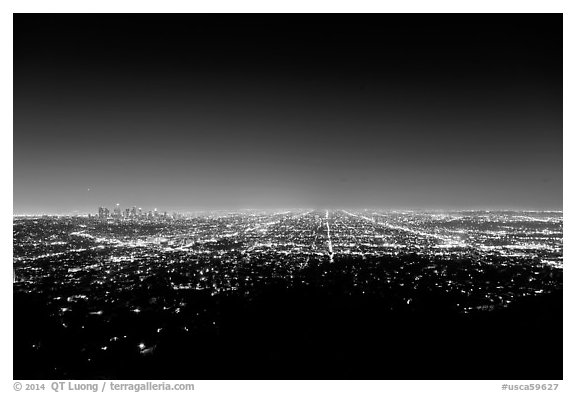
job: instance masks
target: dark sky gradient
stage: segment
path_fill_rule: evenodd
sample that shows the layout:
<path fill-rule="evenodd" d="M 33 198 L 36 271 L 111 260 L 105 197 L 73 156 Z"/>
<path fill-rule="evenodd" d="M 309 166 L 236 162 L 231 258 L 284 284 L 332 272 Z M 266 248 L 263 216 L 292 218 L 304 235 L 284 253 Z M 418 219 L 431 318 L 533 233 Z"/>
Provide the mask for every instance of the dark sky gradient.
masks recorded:
<path fill-rule="evenodd" d="M 361 207 L 447 209 L 484 208 L 562 209 L 562 15 L 30 15 L 14 16 L 14 214 L 39 213 L 94 212 L 100 204 L 187 211 L 210 208 Z"/>

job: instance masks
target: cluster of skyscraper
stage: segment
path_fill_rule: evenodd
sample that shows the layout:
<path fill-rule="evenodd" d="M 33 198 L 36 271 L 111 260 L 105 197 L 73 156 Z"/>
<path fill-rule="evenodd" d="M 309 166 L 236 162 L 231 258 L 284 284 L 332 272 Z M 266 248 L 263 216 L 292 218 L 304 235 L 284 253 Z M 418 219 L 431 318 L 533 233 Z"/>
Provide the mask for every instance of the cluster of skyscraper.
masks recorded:
<path fill-rule="evenodd" d="M 117 203 L 112 212 L 106 207 L 98 207 L 98 218 L 102 220 L 113 219 L 135 219 L 148 220 L 171 219 L 177 219 L 182 217 L 182 215 L 177 213 L 170 214 L 169 216 L 167 212 L 159 213 L 157 209 L 152 210 L 145 212 L 140 208 L 133 207 L 122 210 Z"/>

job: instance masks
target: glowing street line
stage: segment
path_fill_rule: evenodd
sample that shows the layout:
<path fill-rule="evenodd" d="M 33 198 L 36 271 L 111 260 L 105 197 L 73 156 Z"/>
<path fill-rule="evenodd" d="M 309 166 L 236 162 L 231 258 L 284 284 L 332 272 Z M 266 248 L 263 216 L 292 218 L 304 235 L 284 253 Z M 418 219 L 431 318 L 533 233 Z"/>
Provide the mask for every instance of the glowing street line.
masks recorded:
<path fill-rule="evenodd" d="M 330 262 L 333 262 L 333 250 L 331 238 L 329 220 L 328 222 L 329 214 L 327 210 L 326 213 L 326 217 L 325 215 L 326 221 L 327 230 L 328 244 L 329 252 Z"/>

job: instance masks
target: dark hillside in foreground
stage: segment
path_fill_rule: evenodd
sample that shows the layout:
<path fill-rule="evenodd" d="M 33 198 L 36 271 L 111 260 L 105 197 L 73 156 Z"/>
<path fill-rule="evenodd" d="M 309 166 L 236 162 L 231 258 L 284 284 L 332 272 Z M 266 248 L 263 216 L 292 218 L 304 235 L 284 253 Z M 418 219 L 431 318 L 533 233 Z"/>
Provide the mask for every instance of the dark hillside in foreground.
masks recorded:
<path fill-rule="evenodd" d="M 50 379 L 59 378 L 82 379 L 315 379 L 562 379 L 562 290 L 538 296 L 524 297 L 504 309 L 461 314 L 451 309 L 449 299 L 430 294 L 413 307 L 399 307 L 384 296 L 340 295 L 331 288 L 284 288 L 279 284 L 265 286 L 259 295 L 249 301 L 239 296 L 214 297 L 195 292 L 186 299 L 187 305 L 177 321 L 159 311 L 151 311 L 135 319 L 131 316 L 120 314 L 104 321 L 85 319 L 78 329 L 66 329 L 56 324 L 38 295 L 14 294 L 14 379 Z M 152 346 L 141 349 L 131 336 L 145 337 L 158 327 L 162 326 L 162 336 Z M 110 343 L 105 351 L 89 352 L 105 337 L 114 336 L 117 329 L 132 332 L 129 336 Z M 201 310 L 208 310 L 211 316 L 197 317 Z M 186 331 L 180 327 L 182 321 L 190 321 Z M 218 325 L 205 322 L 211 319 L 218 320 Z"/>

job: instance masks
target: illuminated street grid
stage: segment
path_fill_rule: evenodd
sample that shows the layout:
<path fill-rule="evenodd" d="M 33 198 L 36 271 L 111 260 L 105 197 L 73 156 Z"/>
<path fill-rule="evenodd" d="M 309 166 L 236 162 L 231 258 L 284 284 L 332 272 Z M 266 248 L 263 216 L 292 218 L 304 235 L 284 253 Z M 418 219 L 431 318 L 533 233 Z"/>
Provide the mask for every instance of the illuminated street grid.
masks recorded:
<path fill-rule="evenodd" d="M 183 334 L 219 328 L 218 316 L 215 308 L 190 308 L 188 301 L 192 292 L 207 297 L 237 296 L 249 299 L 270 283 L 288 288 L 316 287 L 325 288 L 346 296 L 372 296 L 384 298 L 389 310 L 423 307 L 432 294 L 445 296 L 455 311 L 466 314 L 506 308 L 519 298 L 545 294 L 562 288 L 563 250 L 562 238 L 563 220 L 560 212 L 423 212 L 358 210 L 295 210 L 274 212 L 245 211 L 204 214 L 191 217 L 154 215 L 141 217 L 15 217 L 13 223 L 14 275 L 14 294 L 42 295 L 52 316 L 62 328 L 81 332 L 89 326 L 110 323 L 121 314 L 135 321 L 149 313 L 161 314 L 159 321 L 168 317 Z M 93 332 L 87 354 L 108 350 L 126 340 L 143 355 L 166 334 L 166 326 L 160 325 L 140 336 L 129 336 L 119 324 L 114 334 L 101 337 Z"/>
<path fill-rule="evenodd" d="M 146 219 L 112 218 L 104 219 L 73 217 L 15 217 L 14 222 L 14 258 L 15 280 L 25 287 L 35 284 L 41 278 L 48 279 L 54 273 L 63 283 L 86 271 L 101 271 L 104 275 L 100 278 L 104 283 L 109 275 L 131 268 L 141 277 L 167 264 L 207 264 L 205 269 L 212 270 L 209 261 L 233 265 L 266 259 L 265 264 L 283 267 L 290 271 L 305 265 L 310 258 L 333 261 L 348 256 L 370 257 L 412 254 L 448 260 L 467 258 L 477 262 L 484 262 L 494 257 L 505 258 L 504 263 L 519 261 L 540 265 L 546 264 L 561 269 L 563 263 L 562 214 L 554 212 L 455 212 L 449 213 L 358 211 L 302 211 L 263 212 L 248 211 L 210 214 L 186 218 L 163 217 Z M 217 286 L 223 291 L 229 288 Z"/>

